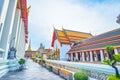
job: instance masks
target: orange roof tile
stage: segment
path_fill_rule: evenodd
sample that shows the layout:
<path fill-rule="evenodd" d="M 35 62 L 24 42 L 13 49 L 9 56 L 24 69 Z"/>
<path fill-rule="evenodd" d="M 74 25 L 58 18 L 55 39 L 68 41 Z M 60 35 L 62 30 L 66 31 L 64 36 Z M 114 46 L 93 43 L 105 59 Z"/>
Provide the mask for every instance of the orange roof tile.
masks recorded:
<path fill-rule="evenodd" d="M 75 43 L 88 38 L 91 38 L 93 36 L 91 34 L 82 32 L 75 31 L 63 29 L 64 30 L 60 30 L 54 29 L 54 32 L 52 42 L 52 48 L 54 45 L 54 40 L 57 39 L 59 40 L 61 44 L 69 44 L 70 46 L 71 43 Z M 55 39 L 55 37 L 56 37 L 56 38 Z"/>

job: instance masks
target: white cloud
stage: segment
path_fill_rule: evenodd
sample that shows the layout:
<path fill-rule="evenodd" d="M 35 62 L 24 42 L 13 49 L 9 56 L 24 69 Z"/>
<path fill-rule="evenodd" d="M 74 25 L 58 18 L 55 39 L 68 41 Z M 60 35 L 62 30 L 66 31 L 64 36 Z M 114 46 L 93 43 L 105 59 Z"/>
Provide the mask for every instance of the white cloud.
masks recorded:
<path fill-rule="evenodd" d="M 115 22 L 116 20 L 117 15 L 119 14 L 119 10 L 120 6 L 118 3 L 109 4 L 109 3 L 98 4 L 98 3 L 91 6 L 92 5 L 85 4 L 81 2 L 77 3 L 73 3 L 73 0 L 39 0 L 33 1 L 35 0 L 30 0 L 29 3 L 31 5 L 31 9 L 29 17 L 29 28 L 30 35 L 34 43 L 32 43 L 34 47 L 34 49 L 37 44 L 39 45 L 40 41 L 42 42 L 43 40 L 41 39 L 44 39 L 49 42 L 49 44 L 48 46 L 45 42 L 44 44 L 48 47 L 50 47 L 51 38 L 52 38 L 53 25 L 55 25 L 55 28 L 60 29 L 61 29 L 63 25 L 65 29 L 75 30 L 78 31 L 87 32 L 91 32 L 94 34 L 98 34 L 114 29 L 119 27 L 119 25 Z M 33 44 L 36 43 L 36 45 Z"/>

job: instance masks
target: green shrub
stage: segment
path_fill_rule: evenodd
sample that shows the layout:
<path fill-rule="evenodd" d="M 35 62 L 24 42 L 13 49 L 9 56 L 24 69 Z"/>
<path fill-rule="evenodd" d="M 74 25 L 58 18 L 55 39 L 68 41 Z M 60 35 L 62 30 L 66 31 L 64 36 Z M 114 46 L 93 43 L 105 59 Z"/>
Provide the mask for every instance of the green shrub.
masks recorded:
<path fill-rule="evenodd" d="M 107 52 L 110 52 L 115 49 L 114 48 L 113 46 L 107 46 L 106 48 Z"/>
<path fill-rule="evenodd" d="M 45 63 L 45 60 L 42 60 L 43 63 Z"/>
<path fill-rule="evenodd" d="M 35 58 L 30 58 L 34 61 L 35 61 Z"/>
<path fill-rule="evenodd" d="M 52 66 L 48 66 L 48 68 L 51 72 L 53 68 Z"/>
<path fill-rule="evenodd" d="M 75 58 L 75 62 L 78 62 L 78 60 L 79 59 Z"/>
<path fill-rule="evenodd" d="M 110 63 L 110 59 L 106 59 L 108 60 L 103 60 L 103 63 L 107 65 L 111 64 Z"/>
<path fill-rule="evenodd" d="M 120 62 L 120 54 L 115 54 L 114 56 L 117 62 Z"/>
<path fill-rule="evenodd" d="M 25 59 L 21 58 L 18 63 L 21 65 L 25 64 Z"/>
<path fill-rule="evenodd" d="M 74 79 L 77 80 L 88 80 L 88 75 L 86 73 L 82 72 L 76 72 L 74 75 Z"/>
<path fill-rule="evenodd" d="M 120 80 L 120 78 L 116 77 L 116 75 L 110 75 L 108 78 L 108 80 Z"/>

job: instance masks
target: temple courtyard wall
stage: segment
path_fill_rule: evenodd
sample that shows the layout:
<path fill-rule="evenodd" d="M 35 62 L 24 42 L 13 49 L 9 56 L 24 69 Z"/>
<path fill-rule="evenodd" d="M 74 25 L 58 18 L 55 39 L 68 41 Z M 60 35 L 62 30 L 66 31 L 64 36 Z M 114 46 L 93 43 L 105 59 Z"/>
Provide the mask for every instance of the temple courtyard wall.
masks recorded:
<path fill-rule="evenodd" d="M 90 63 L 86 62 L 72 62 L 64 61 L 50 60 L 46 60 L 46 64 L 50 65 L 57 68 L 69 71 L 73 73 L 74 75 L 74 72 L 83 71 L 87 73 L 90 78 L 92 78 L 92 80 L 94 79 L 97 80 L 107 80 L 107 77 L 112 74 L 116 74 L 115 73 L 114 69 L 110 66 L 106 65 L 100 63 L 100 64 L 92 62 L 94 63 L 92 63 L 88 62 Z M 117 66 L 119 71 L 120 73 L 120 66 Z"/>

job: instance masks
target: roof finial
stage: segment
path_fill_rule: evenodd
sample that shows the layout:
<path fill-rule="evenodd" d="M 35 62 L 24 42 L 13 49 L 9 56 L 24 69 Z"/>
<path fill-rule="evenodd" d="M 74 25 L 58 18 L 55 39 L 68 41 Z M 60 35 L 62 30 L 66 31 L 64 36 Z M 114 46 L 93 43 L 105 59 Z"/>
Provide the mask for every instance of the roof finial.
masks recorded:
<path fill-rule="evenodd" d="M 54 23 L 53 25 L 53 29 L 55 30 Z"/>
<path fill-rule="evenodd" d="M 62 26 L 62 30 L 64 30 L 63 25 Z"/>
<path fill-rule="evenodd" d="M 32 50 L 31 47 L 31 37 L 30 39 L 27 51 L 31 51 Z"/>

